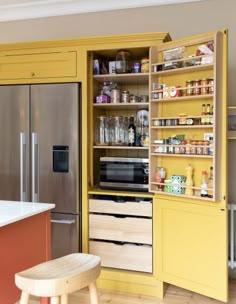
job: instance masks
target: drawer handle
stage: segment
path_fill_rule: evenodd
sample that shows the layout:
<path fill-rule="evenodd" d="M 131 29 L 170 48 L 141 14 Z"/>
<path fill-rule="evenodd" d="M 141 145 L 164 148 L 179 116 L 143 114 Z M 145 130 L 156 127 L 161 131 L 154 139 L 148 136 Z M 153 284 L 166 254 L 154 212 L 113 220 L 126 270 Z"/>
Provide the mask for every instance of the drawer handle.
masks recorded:
<path fill-rule="evenodd" d="M 75 220 L 69 220 L 64 219 L 60 220 L 51 220 L 51 223 L 65 224 L 70 225 L 75 223 Z"/>
<path fill-rule="evenodd" d="M 32 71 L 31 76 L 34 77 L 35 75 L 34 71 L 33 73 Z"/>

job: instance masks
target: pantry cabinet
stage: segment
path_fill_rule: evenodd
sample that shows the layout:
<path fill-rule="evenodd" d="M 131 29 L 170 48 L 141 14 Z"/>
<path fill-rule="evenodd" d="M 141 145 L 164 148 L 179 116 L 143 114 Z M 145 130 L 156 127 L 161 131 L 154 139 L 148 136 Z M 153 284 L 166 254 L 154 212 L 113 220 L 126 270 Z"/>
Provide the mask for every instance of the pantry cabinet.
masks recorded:
<path fill-rule="evenodd" d="M 227 298 L 227 145 L 226 137 L 227 99 L 227 31 L 219 31 L 173 41 L 167 33 L 149 33 L 85 38 L 59 41 L 1 45 L 0 50 L 0 84 L 73 82 L 81 82 L 82 91 L 81 123 L 81 177 L 82 185 L 78 186 L 82 189 L 80 198 L 82 205 L 82 251 L 101 256 L 102 270 L 97 287 L 158 297 L 163 298 L 167 282 L 226 302 Z M 107 189 L 103 189 L 99 186 L 101 157 L 149 158 L 149 192 Z M 134 146 L 128 146 L 126 135 L 121 132 L 122 139 L 104 142 L 97 140 L 97 133 L 101 119 L 121 119 L 126 126 L 129 117 L 134 116 L 137 134 L 142 134 L 137 114 L 140 110 L 145 114 L 145 131 Z M 133 102 L 103 102 L 101 91 L 107 81 L 119 88 L 121 93 L 128 90 Z M 123 49 L 131 55 L 131 70 L 123 74 L 115 74 L 114 69 L 109 71 L 109 62 L 115 63 L 117 53 Z M 213 166 L 213 183 L 206 187 L 207 195 L 201 196 L 202 170 L 208 173 Z M 149 71 L 136 70 L 136 63 L 140 63 L 143 58 L 149 58 Z M 94 66 L 95 60 L 105 63 L 107 70 L 98 73 Z M 202 104 L 209 105 L 210 109 L 203 116 Z M 160 169 L 165 171 L 165 176 L 160 180 Z"/>

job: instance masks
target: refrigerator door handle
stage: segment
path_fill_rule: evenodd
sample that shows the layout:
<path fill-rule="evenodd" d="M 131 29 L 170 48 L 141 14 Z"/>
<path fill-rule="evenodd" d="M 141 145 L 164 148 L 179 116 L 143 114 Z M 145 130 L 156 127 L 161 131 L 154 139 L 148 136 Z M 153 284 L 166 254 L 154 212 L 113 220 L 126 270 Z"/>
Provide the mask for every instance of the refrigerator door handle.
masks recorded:
<path fill-rule="evenodd" d="M 51 219 L 51 223 L 68 224 L 67 225 L 75 224 L 74 223 L 76 222 L 74 218 L 74 220 L 68 220 L 64 219 L 60 220 L 55 220 Z"/>
<path fill-rule="evenodd" d="M 27 195 L 27 154 L 27 138 L 26 133 L 20 133 L 20 200 L 23 202 L 28 200 Z"/>
<path fill-rule="evenodd" d="M 38 202 L 39 200 L 39 137 L 37 133 L 32 133 L 32 202 Z"/>

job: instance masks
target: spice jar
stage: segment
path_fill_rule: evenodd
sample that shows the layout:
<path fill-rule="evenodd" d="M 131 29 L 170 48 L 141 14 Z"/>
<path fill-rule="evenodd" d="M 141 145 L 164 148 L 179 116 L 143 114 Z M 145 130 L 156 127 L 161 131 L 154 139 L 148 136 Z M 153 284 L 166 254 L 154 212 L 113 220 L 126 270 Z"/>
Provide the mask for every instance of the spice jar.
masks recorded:
<path fill-rule="evenodd" d="M 195 155 L 197 150 L 197 145 L 196 147 L 197 142 L 196 141 L 192 141 L 191 143 L 190 154 Z"/>
<path fill-rule="evenodd" d="M 129 91 L 124 91 L 122 92 L 121 101 L 123 103 L 129 103 L 130 101 L 130 96 Z"/>
<path fill-rule="evenodd" d="M 209 94 L 213 94 L 214 92 L 214 79 L 213 78 L 209 78 L 208 80 L 209 90 Z"/>
<path fill-rule="evenodd" d="M 203 141 L 203 155 L 208 155 L 209 153 L 209 141 Z"/>
<path fill-rule="evenodd" d="M 203 95 L 207 94 L 209 93 L 209 89 L 208 84 L 209 82 L 207 78 L 203 78 L 205 79 L 201 79 L 201 87 L 200 94 Z"/>
<path fill-rule="evenodd" d="M 189 96 L 193 95 L 193 81 L 191 80 L 187 80 L 186 83 L 186 95 Z"/>
<path fill-rule="evenodd" d="M 194 80 L 193 83 L 193 95 L 199 95 L 200 93 L 200 89 L 201 81 L 197 79 L 198 80 Z"/>
<path fill-rule="evenodd" d="M 197 155 L 203 155 L 203 142 L 202 141 L 198 141 L 197 148 Z"/>

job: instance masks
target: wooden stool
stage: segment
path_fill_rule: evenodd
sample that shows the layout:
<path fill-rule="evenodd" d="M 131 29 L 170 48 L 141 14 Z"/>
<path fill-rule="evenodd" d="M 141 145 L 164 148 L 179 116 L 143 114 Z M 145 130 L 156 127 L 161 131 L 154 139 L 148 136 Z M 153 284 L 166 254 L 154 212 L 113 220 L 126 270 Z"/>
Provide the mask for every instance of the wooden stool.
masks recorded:
<path fill-rule="evenodd" d="M 63 257 L 42 263 L 19 273 L 15 274 L 15 282 L 18 288 L 22 290 L 20 304 L 28 304 L 29 302 L 30 295 L 41 297 L 47 297 L 51 298 L 51 304 L 68 304 L 68 294 L 69 294 L 88 286 L 90 295 L 91 304 L 98 304 L 98 296 L 96 286 L 96 280 L 100 274 L 101 268 L 100 258 L 94 255 L 78 253 L 74 253 Z"/>

